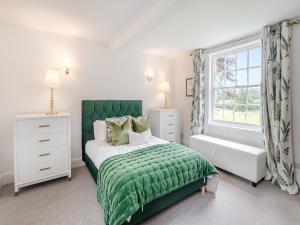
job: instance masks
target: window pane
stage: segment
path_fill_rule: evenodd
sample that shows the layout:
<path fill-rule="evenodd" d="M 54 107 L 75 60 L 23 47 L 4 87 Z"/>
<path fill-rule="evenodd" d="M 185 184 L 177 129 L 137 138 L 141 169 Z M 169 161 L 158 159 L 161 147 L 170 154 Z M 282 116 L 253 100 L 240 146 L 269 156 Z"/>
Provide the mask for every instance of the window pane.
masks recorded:
<path fill-rule="evenodd" d="M 222 72 L 226 71 L 225 70 L 225 58 L 223 57 L 216 59 L 216 71 L 217 73 Z"/>
<path fill-rule="evenodd" d="M 217 87 L 223 87 L 224 85 L 224 79 L 225 75 L 224 77 L 224 72 L 219 72 L 221 73 L 216 73 L 215 75 L 215 79 L 214 86 Z"/>
<path fill-rule="evenodd" d="M 235 103 L 239 105 L 246 104 L 246 99 L 247 93 L 246 88 L 236 88 L 235 90 L 235 94 L 236 100 L 235 98 Z"/>
<path fill-rule="evenodd" d="M 246 123 L 246 106 L 244 105 L 237 105 L 236 104 L 235 109 L 234 121 L 240 123 Z"/>
<path fill-rule="evenodd" d="M 249 71 L 249 85 L 256 85 L 260 84 L 261 80 L 261 69 L 260 67 L 258 68 L 250 68 Z"/>
<path fill-rule="evenodd" d="M 235 55 L 228 55 L 230 56 L 226 56 L 225 61 L 226 59 L 226 71 L 231 71 L 235 70 Z"/>
<path fill-rule="evenodd" d="M 242 86 L 247 85 L 247 69 L 243 70 L 239 70 L 235 73 L 237 73 L 237 79 L 236 77 L 237 81 L 237 86 Z"/>
<path fill-rule="evenodd" d="M 254 48 L 249 50 L 249 67 L 251 67 L 260 66 L 261 64 L 261 49 L 260 47 L 258 48 Z"/>
<path fill-rule="evenodd" d="M 247 68 L 247 51 L 245 51 L 237 53 L 237 69 L 242 69 Z"/>
<path fill-rule="evenodd" d="M 234 107 L 233 105 L 224 105 L 224 121 L 228 121 L 231 122 L 233 121 L 233 117 Z"/>
<path fill-rule="evenodd" d="M 224 87 L 234 87 L 235 85 L 236 78 L 235 75 L 235 71 L 226 71 L 226 73 Z"/>
<path fill-rule="evenodd" d="M 235 93 L 234 88 L 226 88 L 228 89 L 224 89 L 224 104 L 230 105 L 228 104 L 234 105 L 235 101 Z"/>
<path fill-rule="evenodd" d="M 259 106 L 260 102 L 260 88 L 258 87 L 249 87 L 248 90 L 248 104 L 258 104 Z"/>
<path fill-rule="evenodd" d="M 221 55 L 213 58 L 213 82 L 214 88 L 212 88 L 213 92 L 213 99 L 211 99 L 213 106 L 214 106 L 212 118 L 215 120 L 253 125 L 259 125 L 260 121 L 260 93 L 261 73 L 262 75 L 261 67 L 262 51 L 260 46 L 254 47 L 253 46 L 248 48 L 242 47 L 239 49 L 229 49 Z"/>
<path fill-rule="evenodd" d="M 223 105 L 217 104 L 215 104 L 214 111 L 214 120 L 223 120 Z"/>
<path fill-rule="evenodd" d="M 224 94 L 224 93 L 223 89 L 216 89 L 214 94 L 215 96 L 214 95 L 215 99 L 215 104 L 223 104 Z"/>
<path fill-rule="evenodd" d="M 259 125 L 260 123 L 260 105 L 248 105 L 248 106 L 247 123 L 255 125 Z"/>

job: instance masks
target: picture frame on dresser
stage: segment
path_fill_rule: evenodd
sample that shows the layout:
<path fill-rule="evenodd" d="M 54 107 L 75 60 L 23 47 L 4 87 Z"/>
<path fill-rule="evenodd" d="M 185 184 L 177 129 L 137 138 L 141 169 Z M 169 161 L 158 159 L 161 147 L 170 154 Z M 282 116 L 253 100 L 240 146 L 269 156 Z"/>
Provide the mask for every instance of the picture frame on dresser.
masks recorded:
<path fill-rule="evenodd" d="M 19 193 L 20 188 L 57 178 L 67 176 L 71 181 L 71 122 L 69 113 L 59 113 L 54 115 L 38 114 L 25 114 L 16 116 L 14 120 L 14 187 L 15 195 Z"/>

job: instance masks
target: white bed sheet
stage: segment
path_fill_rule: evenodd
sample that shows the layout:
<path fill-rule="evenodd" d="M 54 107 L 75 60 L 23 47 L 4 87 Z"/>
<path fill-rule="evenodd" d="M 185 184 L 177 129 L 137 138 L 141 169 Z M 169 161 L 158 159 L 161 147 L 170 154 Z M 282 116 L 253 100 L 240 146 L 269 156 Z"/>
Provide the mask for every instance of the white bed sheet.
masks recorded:
<path fill-rule="evenodd" d="M 150 136 L 150 144 L 146 144 L 135 146 L 133 146 L 129 144 L 123 145 L 113 146 L 105 141 L 98 143 L 95 140 L 91 140 L 87 142 L 85 149 L 86 153 L 93 162 L 98 170 L 100 166 L 104 160 L 111 157 L 116 155 L 123 154 L 137 150 L 145 147 L 159 144 L 168 143 L 168 142 L 159 138 L 152 136 Z"/>

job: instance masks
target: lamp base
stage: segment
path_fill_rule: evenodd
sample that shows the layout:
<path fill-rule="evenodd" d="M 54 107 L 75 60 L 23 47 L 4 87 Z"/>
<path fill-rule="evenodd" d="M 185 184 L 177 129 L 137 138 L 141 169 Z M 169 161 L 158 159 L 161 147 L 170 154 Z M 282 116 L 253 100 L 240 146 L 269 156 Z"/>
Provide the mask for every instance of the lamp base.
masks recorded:
<path fill-rule="evenodd" d="M 164 109 L 168 109 L 170 107 L 168 107 L 167 94 L 165 92 L 165 98 L 164 105 Z"/>
<path fill-rule="evenodd" d="M 48 112 L 47 111 L 46 115 L 57 115 L 59 113 L 57 112 L 50 112 L 52 111 Z"/>
<path fill-rule="evenodd" d="M 46 115 L 57 115 L 58 113 L 54 111 L 54 90 L 55 89 L 51 88 L 50 101 L 50 110 L 47 114 L 46 112 Z"/>

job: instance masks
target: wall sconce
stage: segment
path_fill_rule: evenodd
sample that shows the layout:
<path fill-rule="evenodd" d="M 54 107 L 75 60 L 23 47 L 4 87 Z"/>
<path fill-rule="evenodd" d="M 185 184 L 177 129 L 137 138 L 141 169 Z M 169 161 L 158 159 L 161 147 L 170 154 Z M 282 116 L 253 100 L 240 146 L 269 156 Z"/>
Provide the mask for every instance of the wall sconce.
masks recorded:
<path fill-rule="evenodd" d="M 154 75 L 154 71 L 152 70 L 148 70 L 148 72 L 146 74 L 147 81 L 149 81 L 149 82 L 153 80 Z"/>
<path fill-rule="evenodd" d="M 64 61 L 65 73 L 67 75 L 69 75 L 70 71 L 70 66 L 71 62 L 70 58 L 66 57 L 65 59 L 64 57 Z"/>

